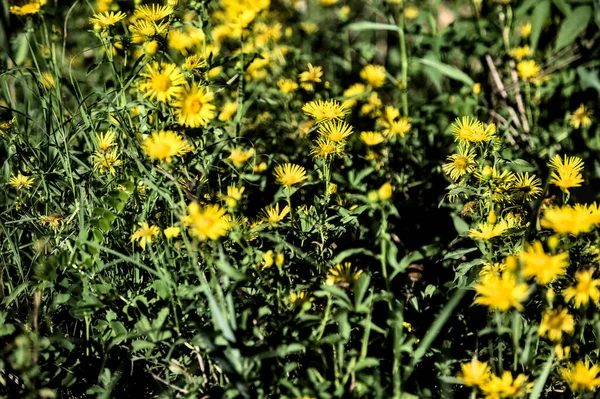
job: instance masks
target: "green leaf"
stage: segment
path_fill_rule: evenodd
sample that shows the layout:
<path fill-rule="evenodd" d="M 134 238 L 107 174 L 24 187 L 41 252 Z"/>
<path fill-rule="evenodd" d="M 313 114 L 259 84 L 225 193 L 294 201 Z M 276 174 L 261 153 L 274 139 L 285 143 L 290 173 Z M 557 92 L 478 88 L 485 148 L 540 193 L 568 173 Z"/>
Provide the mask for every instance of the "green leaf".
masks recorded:
<path fill-rule="evenodd" d="M 511 162 L 514 166 L 515 171 L 520 172 L 532 172 L 536 170 L 536 167 L 530 163 L 522 159 L 517 159 Z"/>
<path fill-rule="evenodd" d="M 570 15 L 572 11 L 570 6 L 567 4 L 565 0 L 553 0 L 554 5 L 566 16 L 568 16 Z"/>
<path fill-rule="evenodd" d="M 518 19 L 519 18 L 520 18 L 530 10 L 538 1 L 539 0 L 526 0 L 518 7 L 515 13 Z"/>
<path fill-rule="evenodd" d="M 472 78 L 462 71 L 455 67 L 450 65 L 446 64 L 431 59 L 421 58 L 416 59 L 425 66 L 433 68 L 442 74 L 452 79 L 460 81 L 464 83 L 469 86 L 473 86 L 475 83 Z"/>
<path fill-rule="evenodd" d="M 600 81 L 599 74 L 598 70 L 588 70 L 583 67 L 576 68 L 580 79 L 581 89 L 585 90 L 589 88 L 594 88 L 600 95 Z"/>
<path fill-rule="evenodd" d="M 132 345 L 133 351 L 149 349 L 155 348 L 155 344 L 151 342 L 143 340 L 137 340 L 132 342 Z"/>
<path fill-rule="evenodd" d="M 357 372 L 363 369 L 377 367 L 379 366 L 379 360 L 375 358 L 368 357 L 358 361 L 355 366 L 353 372 Z"/>
<path fill-rule="evenodd" d="M 538 4 L 535 8 L 532 14 L 531 25 L 532 23 L 532 29 L 530 38 L 531 42 L 531 48 L 535 51 L 542 31 L 545 24 L 550 14 L 551 5 L 549 0 L 547 0 Z"/>
<path fill-rule="evenodd" d="M 537 399 L 541 396 L 543 389 L 552 367 L 554 359 L 555 353 L 552 351 L 550 356 L 546 362 L 543 370 L 540 376 L 537 378 L 534 386 L 530 396 L 528 397 L 531 399 Z"/>
<path fill-rule="evenodd" d="M 454 226 L 458 234 L 460 235 L 468 231 L 469 229 L 469 224 L 467 223 L 461 218 L 457 215 L 452 215 L 452 218 Z"/>
<path fill-rule="evenodd" d="M 398 27 L 394 25 L 390 24 L 381 23 L 366 21 L 360 21 L 348 25 L 346 28 L 348 30 L 360 31 L 369 30 L 375 30 L 394 31 L 398 32 Z"/>
<path fill-rule="evenodd" d="M 559 30 L 555 48 L 556 52 L 557 51 L 569 45 L 585 30 L 591 19 L 592 13 L 591 7 L 587 6 L 581 6 L 574 10 L 563 22 Z"/>

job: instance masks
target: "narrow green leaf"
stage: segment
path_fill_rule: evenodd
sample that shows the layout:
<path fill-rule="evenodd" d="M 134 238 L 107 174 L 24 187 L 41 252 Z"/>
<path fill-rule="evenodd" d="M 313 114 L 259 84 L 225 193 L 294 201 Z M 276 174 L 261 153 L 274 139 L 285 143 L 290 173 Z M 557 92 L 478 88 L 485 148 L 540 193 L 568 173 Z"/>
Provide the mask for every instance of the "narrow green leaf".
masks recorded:
<path fill-rule="evenodd" d="M 552 367 L 555 354 L 554 352 L 551 352 L 551 355 L 546 362 L 543 370 L 540 376 L 536 380 L 534 387 L 529 398 L 532 399 L 537 399 L 541 396 L 543 389 L 548 377 Z"/>
<path fill-rule="evenodd" d="M 554 5 L 566 16 L 568 16 L 570 15 L 572 11 L 570 6 L 567 4 L 565 0 L 553 0 Z"/>
<path fill-rule="evenodd" d="M 563 22 L 559 30 L 555 48 L 556 52 L 557 51 L 569 45 L 585 30 L 591 19 L 592 13 L 591 7 L 587 6 L 582 6 L 574 10 Z"/>
<path fill-rule="evenodd" d="M 531 48 L 535 51 L 542 31 L 545 24 L 550 14 L 551 5 L 549 0 L 547 0 L 538 4 L 535 8 L 532 14 L 532 21 L 531 19 L 532 29 L 530 38 L 531 42 Z"/>
<path fill-rule="evenodd" d="M 469 86 L 473 86 L 475 83 L 471 77 L 456 67 L 433 60 L 432 59 L 418 58 L 417 60 L 425 66 L 433 68 L 442 74 L 452 79 L 460 81 L 464 83 Z"/>
<path fill-rule="evenodd" d="M 366 21 L 360 21 L 347 25 L 346 29 L 355 31 L 372 30 L 398 31 L 398 27 L 394 25 L 390 24 L 381 23 Z"/>

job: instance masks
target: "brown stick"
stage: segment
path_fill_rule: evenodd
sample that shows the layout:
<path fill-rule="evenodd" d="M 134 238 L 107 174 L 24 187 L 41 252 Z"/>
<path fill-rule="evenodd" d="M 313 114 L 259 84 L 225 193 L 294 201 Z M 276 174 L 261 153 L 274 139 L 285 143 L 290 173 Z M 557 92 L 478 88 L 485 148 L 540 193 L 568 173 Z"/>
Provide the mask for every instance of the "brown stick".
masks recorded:
<path fill-rule="evenodd" d="M 523 101 L 520 90 L 518 75 L 516 70 L 516 66 L 514 60 L 511 60 L 509 64 L 511 69 L 511 74 L 513 82 L 515 85 L 515 96 L 518 110 L 520 114 L 521 120 L 523 126 L 523 130 L 529 134 L 530 128 L 528 124 L 527 117 Z"/>

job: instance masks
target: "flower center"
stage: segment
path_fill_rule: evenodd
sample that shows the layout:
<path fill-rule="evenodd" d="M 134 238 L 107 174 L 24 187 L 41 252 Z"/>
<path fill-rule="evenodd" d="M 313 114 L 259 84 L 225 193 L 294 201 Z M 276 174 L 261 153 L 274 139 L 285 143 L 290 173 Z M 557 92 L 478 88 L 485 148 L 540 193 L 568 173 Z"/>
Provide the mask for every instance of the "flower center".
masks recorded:
<path fill-rule="evenodd" d="M 171 88 L 172 84 L 170 77 L 164 74 L 160 74 L 155 76 L 152 81 L 152 86 L 155 91 L 160 92 L 166 92 Z"/>
<path fill-rule="evenodd" d="M 186 109 L 188 113 L 197 114 L 198 114 L 202 107 L 201 103 L 197 97 L 191 97 L 187 99 L 186 100 Z"/>

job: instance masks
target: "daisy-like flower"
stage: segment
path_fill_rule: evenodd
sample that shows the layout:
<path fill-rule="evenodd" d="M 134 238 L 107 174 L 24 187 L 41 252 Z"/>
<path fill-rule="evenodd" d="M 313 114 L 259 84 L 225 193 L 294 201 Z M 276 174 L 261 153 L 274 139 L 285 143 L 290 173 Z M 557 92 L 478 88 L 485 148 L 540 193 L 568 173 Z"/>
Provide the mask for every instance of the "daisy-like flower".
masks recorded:
<path fill-rule="evenodd" d="M 577 361 L 575 364 L 571 364 L 566 368 L 561 369 L 560 373 L 562 377 L 567 383 L 573 391 L 577 392 L 588 391 L 595 391 L 600 385 L 600 379 L 598 375 L 600 372 L 600 366 L 581 361 Z"/>
<path fill-rule="evenodd" d="M 515 178 L 510 187 L 510 191 L 514 199 L 517 200 L 527 202 L 538 197 L 542 191 L 540 179 L 535 176 L 526 172 L 524 173 L 518 173 Z"/>
<path fill-rule="evenodd" d="M 316 101 L 312 101 L 304 105 L 302 109 L 305 114 L 315 119 L 319 123 L 335 120 L 342 119 L 346 116 L 349 111 L 340 103 L 334 100 L 323 101 L 320 100 Z"/>
<path fill-rule="evenodd" d="M 584 205 L 580 205 L 575 207 L 567 206 L 548 208 L 550 209 L 545 210 L 544 215 L 541 221 L 541 226 L 545 228 L 551 229 L 560 234 L 570 234 L 577 235 L 588 232 L 597 224 L 598 218 L 593 211 L 594 208 L 591 209 Z"/>
<path fill-rule="evenodd" d="M 479 224 L 477 229 L 469 229 L 469 237 L 486 241 L 490 240 L 501 235 L 509 229 L 508 224 L 503 220 L 499 221 L 501 222 L 495 223 L 489 222 Z"/>
<path fill-rule="evenodd" d="M 184 62 L 183 68 L 189 71 L 194 71 L 203 69 L 207 68 L 207 63 L 204 57 L 202 57 L 196 54 L 186 57 L 185 64 Z"/>
<path fill-rule="evenodd" d="M 229 101 L 231 102 L 227 102 L 222 106 L 221 111 L 218 117 L 219 121 L 223 122 L 227 122 L 231 120 L 232 120 L 233 116 L 237 113 L 238 105 L 237 101 Z"/>
<path fill-rule="evenodd" d="M 347 99 L 342 103 L 346 108 L 350 108 L 357 104 L 358 98 L 364 94 L 366 90 L 366 86 L 361 83 L 357 83 L 347 88 L 343 93 L 343 97 Z"/>
<path fill-rule="evenodd" d="M 384 66 L 378 65 L 373 65 L 369 64 L 362 69 L 360 73 L 360 77 L 372 87 L 377 88 L 383 86 L 386 80 L 386 71 Z"/>
<path fill-rule="evenodd" d="M 524 58 L 528 57 L 532 55 L 532 51 L 530 47 L 526 44 L 525 46 L 512 49 L 509 52 L 509 56 L 516 59 L 520 61 Z"/>
<path fill-rule="evenodd" d="M 215 111 L 216 107 L 211 103 L 215 95 L 206 87 L 198 87 L 194 85 L 190 86 L 188 85 L 182 93 L 179 101 L 173 104 L 176 108 L 175 115 L 176 113 L 180 125 L 193 128 L 204 127 L 210 120 L 214 119 L 216 115 Z"/>
<path fill-rule="evenodd" d="M 227 194 L 220 194 L 221 199 L 225 202 L 228 208 L 236 208 L 238 203 L 242 198 L 243 194 L 245 190 L 245 187 L 227 186 Z"/>
<path fill-rule="evenodd" d="M 383 134 L 378 132 L 366 131 L 368 132 L 361 132 L 360 137 L 360 139 L 365 145 L 370 146 L 374 146 L 380 144 L 385 141 L 385 138 Z"/>
<path fill-rule="evenodd" d="M 527 383 L 528 377 L 523 374 L 519 374 L 515 379 L 510 371 L 504 371 L 501 377 L 492 374 L 487 382 L 481 385 L 480 388 L 486 395 L 485 397 L 490 399 L 503 398 L 512 398 L 523 397 L 533 385 L 533 383 Z"/>
<path fill-rule="evenodd" d="M 127 15 L 120 11 L 115 12 L 113 11 L 107 11 L 107 12 L 96 14 L 92 17 L 88 21 L 96 27 L 102 28 L 106 28 L 116 24 L 127 17 Z"/>
<path fill-rule="evenodd" d="M 202 241 L 211 240 L 217 240 L 226 234 L 228 229 L 229 224 L 226 218 L 226 210 L 216 205 L 209 205 L 202 208 L 197 202 L 193 202 L 188 205 L 187 215 L 184 220 L 184 224 L 188 226 L 190 230 L 190 234 Z"/>
<path fill-rule="evenodd" d="M 584 180 L 580 172 L 583 171 L 584 166 L 581 158 L 573 156 L 571 157 L 564 156 L 564 160 L 558 155 L 557 155 L 547 164 L 553 171 L 551 175 L 551 183 L 559 187 L 568 193 L 568 188 L 579 187 Z"/>
<path fill-rule="evenodd" d="M 451 179 L 455 181 L 464 175 L 473 171 L 476 165 L 475 157 L 476 155 L 473 149 L 468 146 L 461 146 L 459 145 L 457 154 L 450 155 L 447 159 L 450 162 L 445 164 L 441 167 L 445 173 L 450 176 Z"/>
<path fill-rule="evenodd" d="M 8 184 L 14 187 L 18 190 L 29 189 L 31 188 L 35 181 L 35 179 L 29 176 L 24 175 L 19 171 L 16 176 L 12 175 L 8 182 Z"/>
<path fill-rule="evenodd" d="M 262 211 L 261 222 L 266 222 L 272 225 L 275 225 L 282 221 L 290 212 L 290 206 L 285 206 L 280 212 L 279 202 L 274 206 L 270 205 L 266 207 Z"/>
<path fill-rule="evenodd" d="M 128 26 L 129 31 L 132 33 L 132 40 L 136 43 L 138 43 L 148 39 L 151 39 L 157 36 L 163 36 L 169 31 L 170 23 L 166 22 L 155 23 L 147 20 L 142 19 L 138 19 Z"/>
<path fill-rule="evenodd" d="M 577 283 L 573 286 L 567 288 L 563 291 L 563 295 L 566 302 L 574 301 L 575 308 L 579 308 L 584 305 L 587 305 L 590 301 L 597 304 L 600 299 L 600 291 L 598 287 L 600 284 L 600 279 L 593 279 L 594 269 L 589 269 L 587 270 L 581 270 L 576 272 L 575 276 Z"/>
<path fill-rule="evenodd" d="M 320 66 L 316 66 L 316 67 L 309 63 L 308 66 L 308 71 L 300 72 L 299 77 L 301 84 L 300 86 L 306 91 L 310 92 L 314 91 L 314 84 L 322 82 L 321 78 L 323 74 L 322 68 Z"/>
<path fill-rule="evenodd" d="M 186 140 L 176 133 L 172 131 L 159 131 L 153 133 L 144 140 L 143 144 L 144 152 L 152 159 L 157 159 L 161 161 L 171 162 L 173 157 L 182 155 L 189 151 L 189 146 Z"/>
<path fill-rule="evenodd" d="M 563 333 L 571 335 L 573 334 L 575 325 L 573 316 L 568 313 L 568 309 L 555 308 L 547 310 L 544 314 L 537 333 L 542 337 L 546 337 L 551 341 L 557 342 L 561 341 Z"/>
<path fill-rule="evenodd" d="M 525 251 L 521 254 L 524 264 L 523 275 L 528 278 L 535 278 L 540 284 L 545 285 L 553 281 L 560 276 L 565 274 L 568 263 L 568 253 L 564 252 L 556 255 L 545 254 L 541 242 L 537 241 L 531 245 L 527 246 Z"/>
<path fill-rule="evenodd" d="M 274 175 L 278 183 L 288 188 L 295 184 L 301 183 L 302 181 L 306 180 L 306 169 L 299 165 L 289 163 L 285 163 L 285 164 L 277 166 L 274 171 Z"/>
<path fill-rule="evenodd" d="M 40 10 L 42 6 L 46 4 L 46 0 L 33 0 L 31 1 L 23 2 L 19 5 L 11 5 L 9 8 L 10 13 L 15 15 L 22 16 L 37 14 Z"/>
<path fill-rule="evenodd" d="M 277 83 L 277 84 L 279 88 L 284 94 L 288 94 L 293 92 L 298 89 L 298 84 L 292 80 L 290 79 L 280 79 Z"/>
<path fill-rule="evenodd" d="M 525 60 L 527 61 L 522 61 L 517 64 L 517 70 L 519 77 L 524 80 L 530 80 L 538 76 L 540 72 L 540 69 L 537 63 L 533 60 Z"/>
<path fill-rule="evenodd" d="M 96 138 L 98 143 L 99 150 L 102 152 L 109 150 L 112 147 L 117 145 L 115 142 L 116 138 L 116 134 L 111 130 L 108 130 L 107 132 L 96 134 Z"/>
<path fill-rule="evenodd" d="M 173 7 L 167 5 L 151 4 L 146 5 L 142 5 L 136 8 L 134 12 L 134 17 L 145 20 L 155 22 L 159 21 L 171 15 L 174 11 Z"/>
<path fill-rule="evenodd" d="M 180 228 L 175 226 L 171 226 L 163 230 L 163 234 L 169 239 L 178 237 L 180 234 L 181 230 Z"/>
<path fill-rule="evenodd" d="M 471 362 L 461 364 L 461 372 L 457 374 L 457 378 L 461 381 L 462 384 L 470 386 L 481 386 L 489 380 L 491 376 L 491 368 L 486 362 L 482 362 L 474 358 Z"/>
<path fill-rule="evenodd" d="M 326 279 L 326 284 L 331 285 L 335 285 L 339 286 L 343 288 L 349 288 L 361 275 L 364 272 L 356 266 L 349 262 L 345 262 L 342 264 L 337 264 L 331 268 L 328 272 Z"/>
<path fill-rule="evenodd" d="M 402 137 L 407 134 L 410 130 L 412 126 L 408 117 L 402 117 L 402 118 L 390 122 L 382 132 L 385 135 L 389 137 L 399 136 Z"/>
<path fill-rule="evenodd" d="M 485 129 L 484 124 L 480 121 L 474 118 L 467 116 L 463 116 L 461 119 L 457 118 L 452 124 L 450 130 L 453 134 L 455 138 L 455 140 L 459 140 L 463 142 L 476 142 L 474 143 L 485 141 L 487 138 L 485 133 Z"/>
<path fill-rule="evenodd" d="M 155 99 L 160 102 L 169 102 L 172 98 L 180 96 L 184 89 L 185 77 L 179 68 L 174 64 L 153 62 L 147 65 L 145 72 L 139 75 L 145 78 L 139 85 L 140 90 L 145 93 L 144 96 L 153 100 Z"/>
<path fill-rule="evenodd" d="M 582 103 L 572 114 L 569 119 L 569 123 L 573 128 L 578 129 L 581 127 L 584 128 L 588 128 L 592 122 L 591 118 L 593 114 L 593 110 L 588 110 Z"/>
<path fill-rule="evenodd" d="M 298 307 L 304 307 L 304 304 L 309 303 L 314 301 L 314 297 L 312 297 L 310 292 L 306 291 L 300 291 L 296 292 L 291 290 L 289 298 L 290 304 L 291 304 Z"/>
<path fill-rule="evenodd" d="M 331 159 L 337 157 L 341 157 L 344 155 L 345 145 L 343 142 L 335 142 L 325 137 L 319 137 L 316 141 L 312 148 L 311 153 L 316 159 Z"/>
<path fill-rule="evenodd" d="M 506 311 L 512 308 L 522 309 L 521 303 L 525 300 L 528 294 L 528 286 L 524 283 L 517 283 L 516 276 L 509 272 L 505 272 L 500 276 L 491 276 L 477 283 L 475 289 L 478 295 L 475 299 L 475 303 L 482 305 L 487 306 L 492 310 L 497 309 L 501 311 Z"/>
<path fill-rule="evenodd" d="M 254 149 L 245 150 L 239 147 L 230 150 L 231 152 L 230 156 L 227 158 L 233 165 L 237 167 L 241 167 L 245 165 L 248 161 L 250 159 L 254 156 Z"/>
<path fill-rule="evenodd" d="M 56 231 L 57 231 L 64 222 L 64 218 L 59 214 L 57 213 L 53 213 L 53 214 L 42 216 L 40 216 L 40 223 L 45 226 L 49 227 Z"/>
<path fill-rule="evenodd" d="M 319 133 L 324 137 L 333 142 L 337 143 L 345 141 L 353 132 L 352 126 L 343 121 L 337 120 L 325 122 L 319 126 Z"/>
<path fill-rule="evenodd" d="M 119 159 L 119 155 L 116 149 L 108 151 L 98 151 L 91 155 L 91 159 L 93 163 L 94 170 L 98 171 L 101 175 L 107 172 L 114 176 L 116 173 L 116 167 L 120 166 L 123 162 Z"/>
<path fill-rule="evenodd" d="M 140 228 L 131 235 L 130 240 L 133 242 L 138 241 L 141 248 L 145 249 L 146 245 L 152 243 L 154 237 L 158 236 L 160 233 L 160 229 L 156 226 L 150 225 L 146 222 L 140 222 L 139 224 Z"/>

